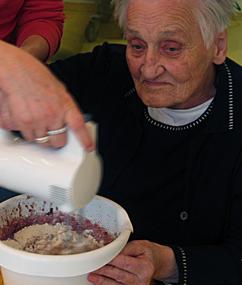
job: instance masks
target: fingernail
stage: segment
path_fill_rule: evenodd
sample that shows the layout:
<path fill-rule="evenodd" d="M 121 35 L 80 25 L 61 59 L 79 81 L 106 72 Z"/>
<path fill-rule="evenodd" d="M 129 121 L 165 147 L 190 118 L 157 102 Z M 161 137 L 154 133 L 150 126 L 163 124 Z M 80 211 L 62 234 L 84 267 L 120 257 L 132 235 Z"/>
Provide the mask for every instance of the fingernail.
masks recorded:
<path fill-rule="evenodd" d="M 86 146 L 86 150 L 89 152 L 93 151 L 97 148 L 96 147 L 95 143 L 91 143 Z"/>
<path fill-rule="evenodd" d="M 90 273 L 91 274 L 88 274 L 87 278 L 89 282 L 93 283 L 98 279 L 94 276 L 96 275 L 94 275 Z"/>
<path fill-rule="evenodd" d="M 92 146 L 87 146 L 86 149 L 88 152 L 91 152 L 95 150 L 94 145 L 90 145 Z"/>

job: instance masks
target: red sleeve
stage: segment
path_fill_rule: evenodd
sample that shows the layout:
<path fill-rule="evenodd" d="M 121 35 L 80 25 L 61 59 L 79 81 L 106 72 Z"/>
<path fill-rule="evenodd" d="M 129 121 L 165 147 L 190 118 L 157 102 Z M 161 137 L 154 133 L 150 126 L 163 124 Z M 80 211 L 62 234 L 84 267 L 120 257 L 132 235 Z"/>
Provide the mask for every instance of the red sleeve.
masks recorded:
<path fill-rule="evenodd" d="M 49 45 L 50 49 L 50 56 L 55 53 L 59 46 L 63 31 L 64 15 L 63 11 L 64 5 L 62 0 L 25 0 L 22 8 L 19 14 L 20 15 L 18 20 L 17 27 L 17 36 L 16 45 L 19 46 L 22 44 L 25 39 L 32 35 L 39 35 L 46 39 Z"/>

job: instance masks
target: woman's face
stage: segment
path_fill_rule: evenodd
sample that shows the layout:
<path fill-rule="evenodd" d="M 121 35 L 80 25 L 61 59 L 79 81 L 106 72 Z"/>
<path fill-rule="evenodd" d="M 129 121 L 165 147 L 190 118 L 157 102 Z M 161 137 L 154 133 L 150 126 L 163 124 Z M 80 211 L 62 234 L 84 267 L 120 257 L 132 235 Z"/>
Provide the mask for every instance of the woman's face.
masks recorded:
<path fill-rule="evenodd" d="M 197 22 L 192 11 L 195 7 L 197 1 L 191 0 L 130 0 L 127 15 L 125 34 L 128 44 L 126 54 L 128 65 L 134 81 L 138 94 L 146 106 L 157 107 L 189 108 L 199 104 L 210 98 L 213 94 L 214 68 L 213 63 L 221 63 L 225 60 L 226 44 L 226 33 L 220 33 L 220 39 L 214 41 L 209 49 L 206 48 Z M 224 49 L 222 55 L 219 50 Z"/>

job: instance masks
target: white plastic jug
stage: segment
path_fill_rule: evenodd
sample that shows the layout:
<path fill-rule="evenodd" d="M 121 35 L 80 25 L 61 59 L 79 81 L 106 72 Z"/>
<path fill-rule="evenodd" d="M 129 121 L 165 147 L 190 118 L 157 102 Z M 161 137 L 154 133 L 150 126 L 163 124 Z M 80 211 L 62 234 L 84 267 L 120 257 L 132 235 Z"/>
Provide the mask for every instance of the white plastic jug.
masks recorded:
<path fill-rule="evenodd" d="M 4 130 L 0 130 L 0 186 L 17 192 L 30 194 L 40 198 L 52 201 L 63 211 L 70 211 L 85 206 L 93 198 L 97 191 L 100 183 L 102 171 L 100 159 L 95 151 L 87 153 L 71 131 L 68 131 L 68 141 L 67 145 L 60 149 L 46 148 L 35 143 L 31 143 L 19 138 L 18 139 L 11 133 Z M 93 134 L 95 132 L 95 125 L 91 123 L 87 123 Z"/>

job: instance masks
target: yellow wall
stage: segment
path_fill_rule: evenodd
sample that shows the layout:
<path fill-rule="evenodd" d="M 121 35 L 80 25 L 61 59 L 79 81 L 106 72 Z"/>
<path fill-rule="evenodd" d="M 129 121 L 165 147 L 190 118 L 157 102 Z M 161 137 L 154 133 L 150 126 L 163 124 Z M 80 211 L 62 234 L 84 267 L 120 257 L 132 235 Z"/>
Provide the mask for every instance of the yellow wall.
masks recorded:
<path fill-rule="evenodd" d="M 86 40 L 84 35 L 86 26 L 91 18 L 96 12 L 96 6 L 95 2 L 91 3 L 78 3 L 78 0 L 69 0 L 64 2 L 65 6 L 65 20 L 64 31 L 62 40 L 60 48 L 58 52 L 52 59 L 52 61 L 60 58 L 64 58 L 77 53 L 81 51 L 88 51 L 98 44 L 102 43 L 105 41 L 113 42 L 117 41 L 121 41 L 121 33 L 117 25 L 113 20 L 108 23 L 102 23 L 100 27 L 100 31 L 98 39 L 94 43 L 90 43 Z"/>
<path fill-rule="evenodd" d="M 60 48 L 58 53 L 52 59 L 53 61 L 59 58 L 64 58 L 81 51 L 83 43 L 85 40 L 84 35 L 84 31 L 87 24 L 92 14 L 94 14 L 96 10 L 96 5 L 87 3 L 83 4 L 71 2 L 65 2 L 65 19 L 64 32 Z"/>
<path fill-rule="evenodd" d="M 63 37 L 61 47 L 58 53 L 53 59 L 63 58 L 82 51 L 87 51 L 91 50 L 94 46 L 101 43 L 105 41 L 114 42 L 123 42 L 120 31 L 117 26 L 117 24 L 113 22 L 105 24 L 104 22 L 101 26 L 100 33 L 98 39 L 93 43 L 88 43 L 84 36 L 84 32 L 87 25 L 92 15 L 96 13 L 96 3 L 79 3 L 68 0 L 68 2 L 65 2 L 65 12 L 66 18 Z M 239 13 L 232 22 L 230 27 L 228 31 L 229 41 L 229 57 L 230 57 L 242 65 L 242 13 Z"/>
<path fill-rule="evenodd" d="M 234 21 L 233 20 L 229 29 L 228 28 L 229 44 L 229 56 L 237 62 L 241 64 L 242 66 L 242 13 L 238 15 L 237 15 Z"/>

